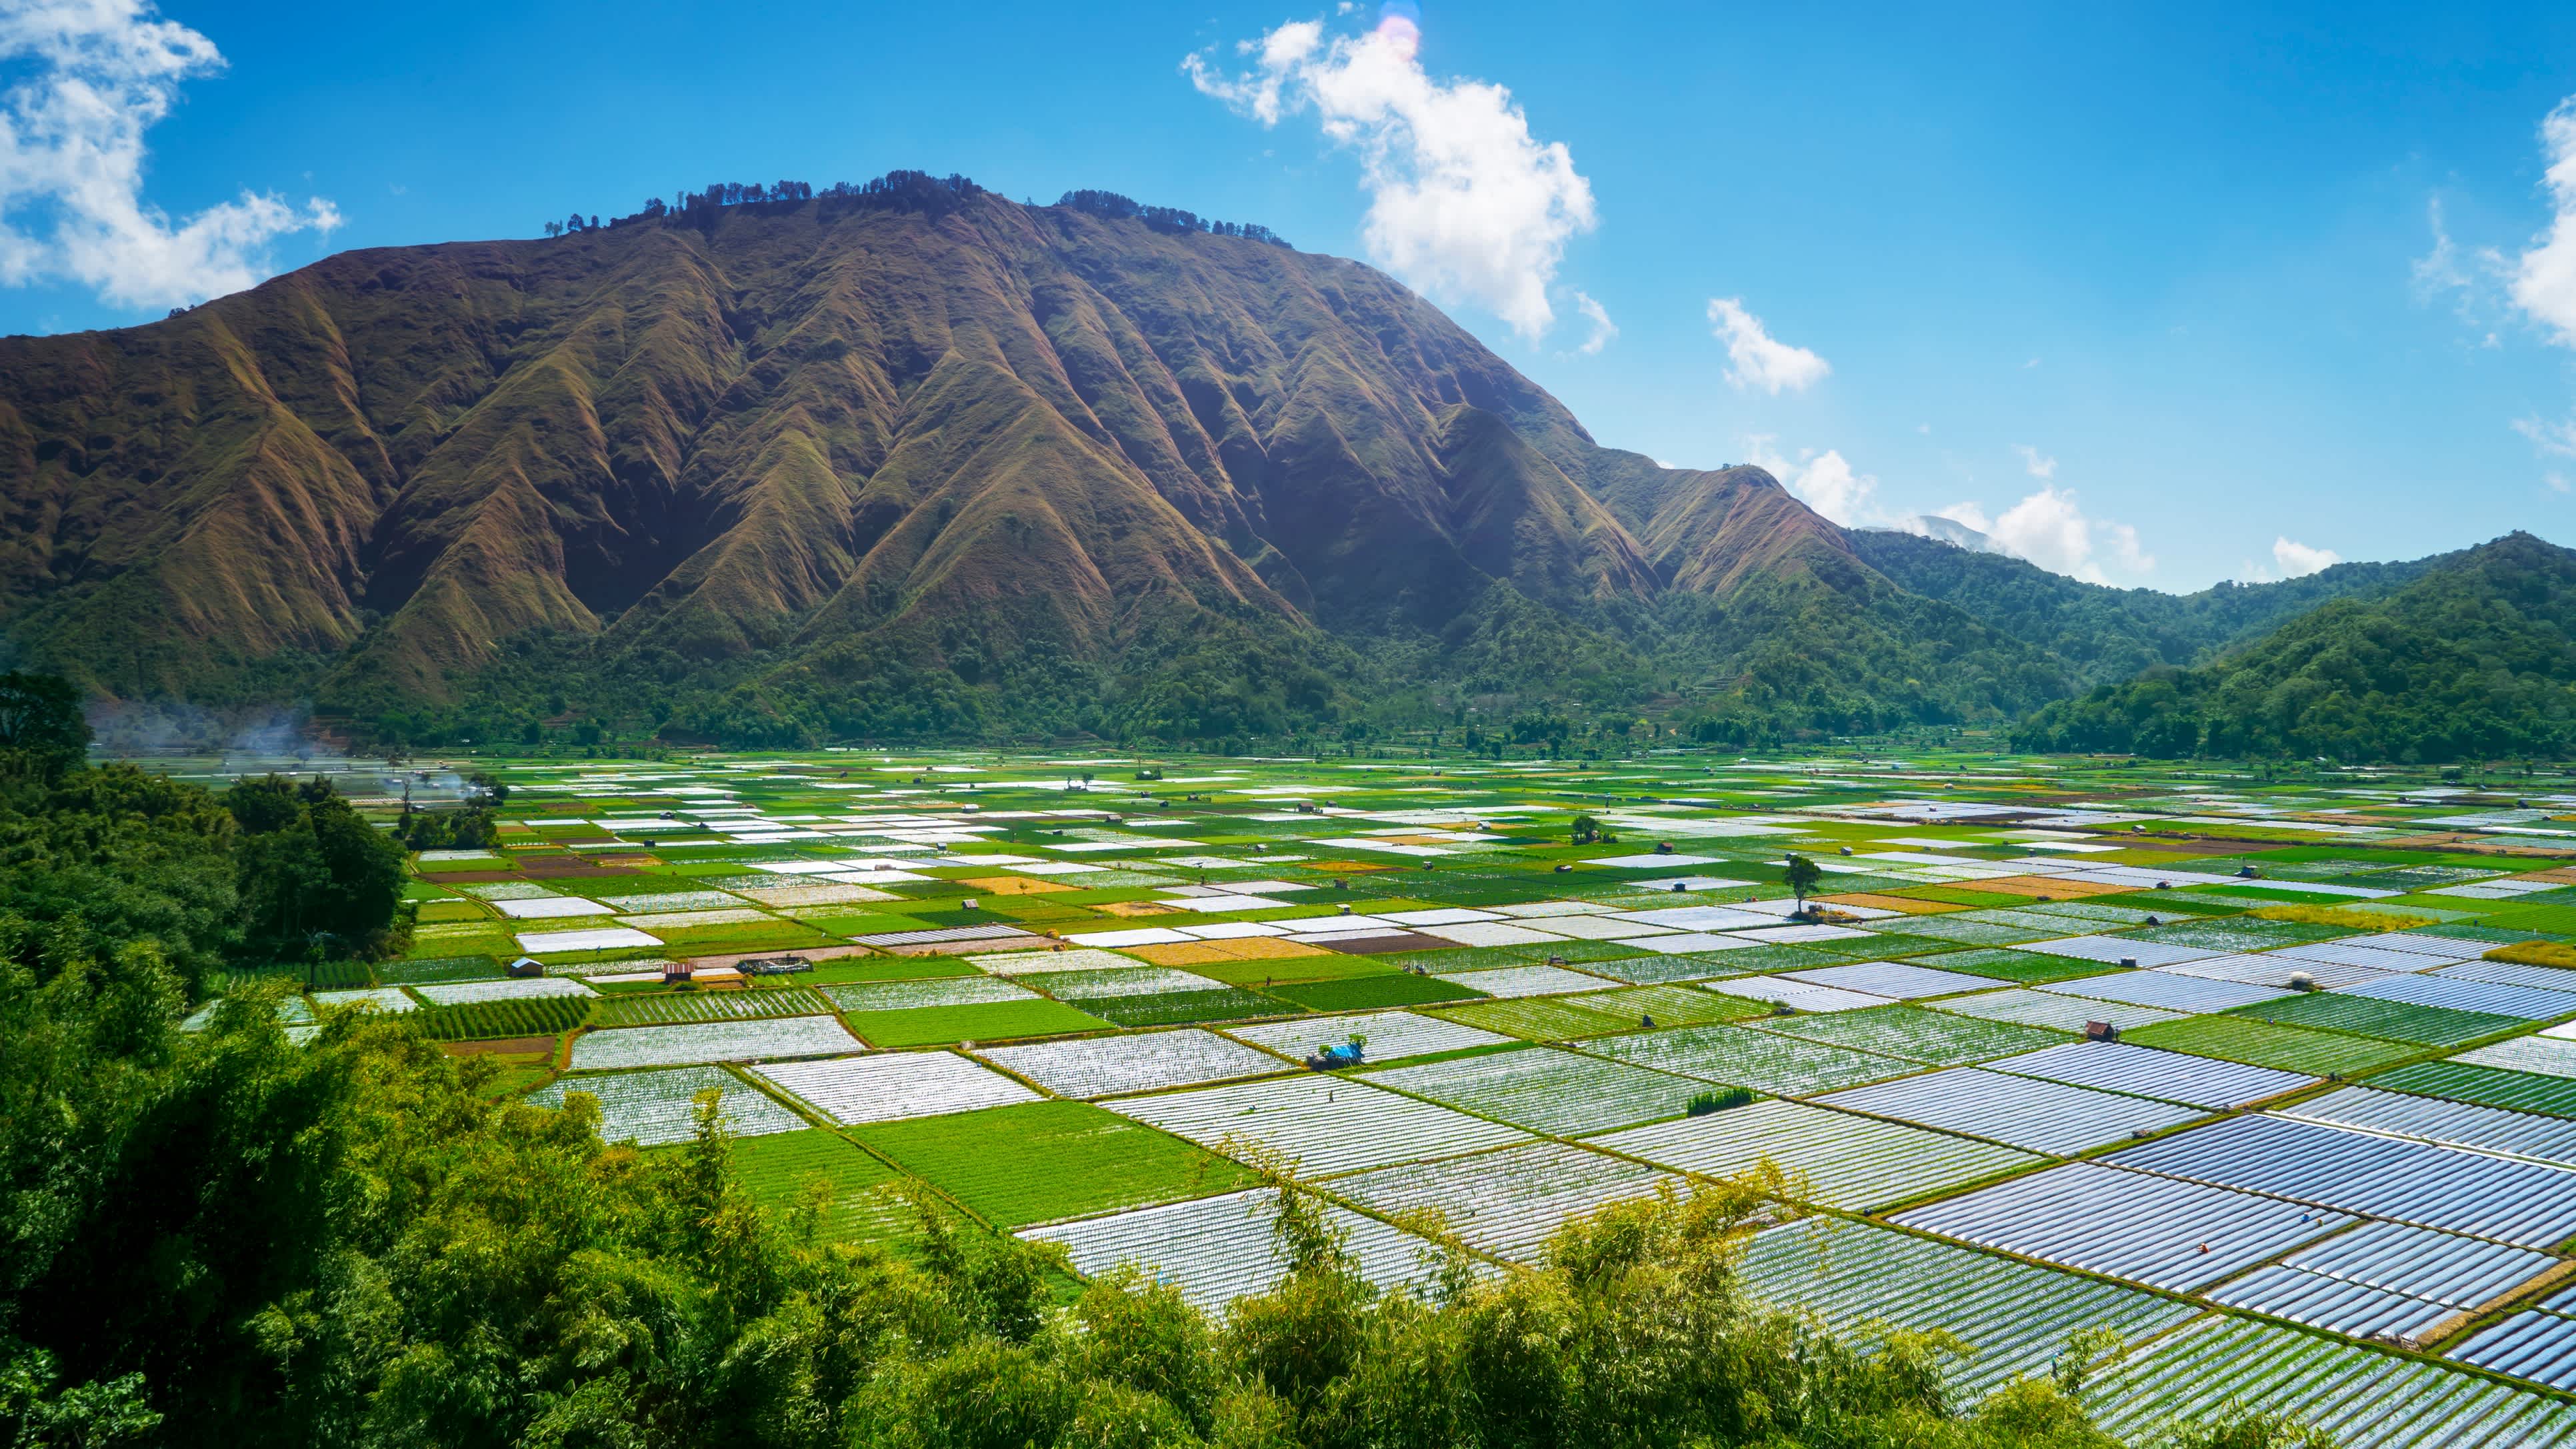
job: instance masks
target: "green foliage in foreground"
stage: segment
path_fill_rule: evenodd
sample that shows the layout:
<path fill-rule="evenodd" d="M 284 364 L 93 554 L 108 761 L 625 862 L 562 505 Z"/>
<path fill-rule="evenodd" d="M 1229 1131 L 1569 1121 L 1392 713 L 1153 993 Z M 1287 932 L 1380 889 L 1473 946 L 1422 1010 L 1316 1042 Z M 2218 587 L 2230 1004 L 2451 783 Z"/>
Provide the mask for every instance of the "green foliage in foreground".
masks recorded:
<path fill-rule="evenodd" d="M 711 1112 L 691 1148 L 652 1155 L 602 1145 L 591 1114 L 485 1101 L 488 1067 L 442 1056 L 403 1020 L 350 1013 L 304 1050 L 286 1043 L 263 999 L 241 1001 L 192 1039 L 151 1032 L 136 1056 L 108 1049 L 93 1005 L 168 989 L 167 971 L 143 955 L 43 981 L 15 970 L 0 997 L 11 1039 L 8 1098 L 68 1109 L 7 1119 L 8 1294 L 0 1321 L 19 1443 L 170 1443 L 528 1445 L 1375 1445 L 1736 1443 L 1866 1445 L 2107 1444 L 2055 1386 L 2021 1384 L 1970 1416 L 1945 1400 L 1939 1343 L 1900 1338 L 1869 1354 L 1745 1302 L 1732 1263 L 1752 1199 L 1728 1192 L 1623 1205 L 1560 1236 L 1545 1271 L 1475 1284 L 1460 1264 L 1434 1300 L 1373 1293 L 1299 1193 L 1284 1194 L 1280 1229 L 1297 1271 L 1220 1325 L 1140 1277 L 1095 1282 L 1068 1313 L 1049 1308 L 1049 1256 L 929 1210 L 913 1261 L 824 1241 L 813 1209 L 767 1210 L 741 1185 Z"/>

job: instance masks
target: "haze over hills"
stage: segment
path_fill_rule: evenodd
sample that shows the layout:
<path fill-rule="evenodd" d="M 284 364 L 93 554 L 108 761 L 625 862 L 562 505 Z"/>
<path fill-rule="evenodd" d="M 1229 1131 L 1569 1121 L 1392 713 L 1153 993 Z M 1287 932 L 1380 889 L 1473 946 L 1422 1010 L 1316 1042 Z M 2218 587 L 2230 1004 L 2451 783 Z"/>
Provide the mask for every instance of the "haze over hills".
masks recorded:
<path fill-rule="evenodd" d="M 1342 726 L 1653 713 L 1711 740 L 2011 718 L 2153 664 L 2191 664 L 2330 598 L 2382 596 L 2429 565 L 2347 565 L 2302 580 L 2175 597 L 2094 587 L 1932 539 L 1841 530 L 1754 467 L 1679 471 L 1598 443 L 1564 407 L 1416 295 L 1371 268 L 1092 193 L 1023 207 L 958 180 L 900 173 L 852 192 L 639 217 L 558 238 L 352 251 L 142 328 L 0 342 L 0 636 L 10 654 L 119 700 L 313 701 L 364 734 L 534 736 L 544 720 L 596 715 L 614 729 L 739 742 L 1073 732 L 1214 742 Z"/>

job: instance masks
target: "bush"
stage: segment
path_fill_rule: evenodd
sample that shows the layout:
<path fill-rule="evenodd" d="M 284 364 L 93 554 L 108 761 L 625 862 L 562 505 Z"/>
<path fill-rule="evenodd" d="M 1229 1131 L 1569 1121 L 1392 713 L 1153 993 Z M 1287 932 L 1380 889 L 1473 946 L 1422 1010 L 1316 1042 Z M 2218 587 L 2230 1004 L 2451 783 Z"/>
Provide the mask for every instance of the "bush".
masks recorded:
<path fill-rule="evenodd" d="M 1757 1094 L 1743 1087 L 1729 1087 L 1721 1090 L 1700 1092 L 1691 1097 L 1686 1107 L 1687 1115 L 1697 1117 L 1749 1104 L 1759 1099 Z"/>

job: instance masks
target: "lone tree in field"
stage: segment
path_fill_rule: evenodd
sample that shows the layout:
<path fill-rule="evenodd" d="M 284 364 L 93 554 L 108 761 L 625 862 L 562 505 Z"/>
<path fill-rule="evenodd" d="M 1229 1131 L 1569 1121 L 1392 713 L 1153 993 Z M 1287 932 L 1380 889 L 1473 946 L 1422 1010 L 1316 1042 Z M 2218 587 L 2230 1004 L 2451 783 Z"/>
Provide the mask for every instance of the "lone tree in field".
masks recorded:
<path fill-rule="evenodd" d="M 1811 859 L 1793 853 L 1786 856 L 1786 866 L 1783 879 L 1796 897 L 1798 914 L 1803 915 L 1807 912 L 1807 898 L 1821 880 L 1822 871 Z"/>

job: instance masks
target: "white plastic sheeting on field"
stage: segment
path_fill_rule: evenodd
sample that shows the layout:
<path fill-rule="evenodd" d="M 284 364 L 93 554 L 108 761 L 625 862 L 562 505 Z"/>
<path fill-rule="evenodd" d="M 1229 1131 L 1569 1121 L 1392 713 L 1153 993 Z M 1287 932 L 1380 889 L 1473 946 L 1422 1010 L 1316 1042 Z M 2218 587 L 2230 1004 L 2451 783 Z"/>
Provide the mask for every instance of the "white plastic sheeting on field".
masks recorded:
<path fill-rule="evenodd" d="M 2187 1291 L 2214 1283 L 2352 1221 L 2344 1215 L 2245 1193 L 2086 1163 L 2072 1163 L 1900 1214 L 1894 1221 L 1921 1230 L 2170 1290 Z"/>

